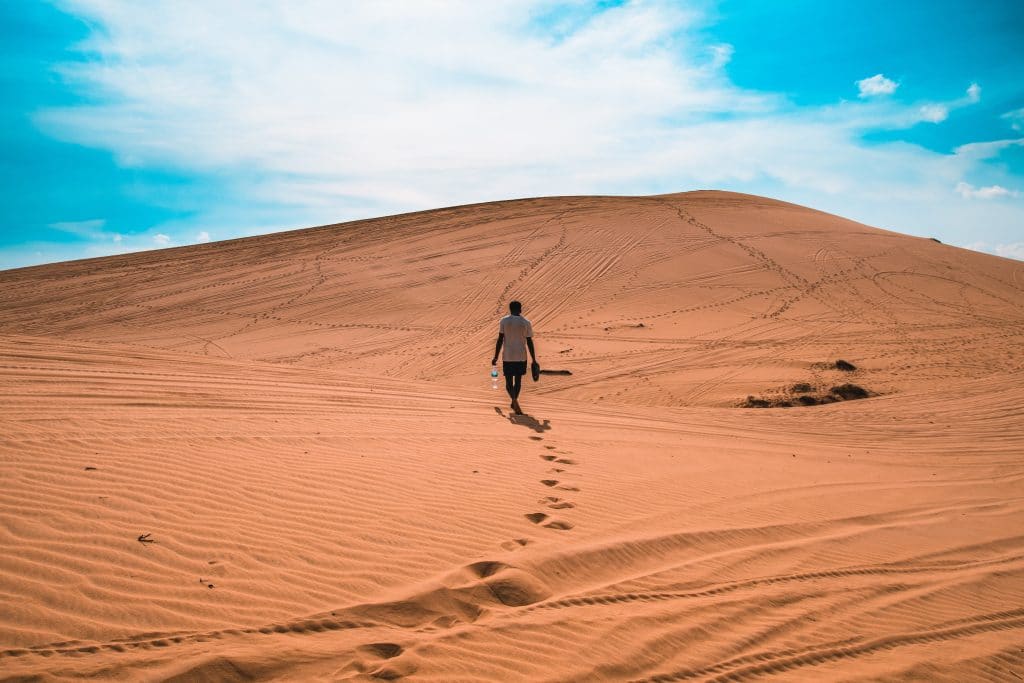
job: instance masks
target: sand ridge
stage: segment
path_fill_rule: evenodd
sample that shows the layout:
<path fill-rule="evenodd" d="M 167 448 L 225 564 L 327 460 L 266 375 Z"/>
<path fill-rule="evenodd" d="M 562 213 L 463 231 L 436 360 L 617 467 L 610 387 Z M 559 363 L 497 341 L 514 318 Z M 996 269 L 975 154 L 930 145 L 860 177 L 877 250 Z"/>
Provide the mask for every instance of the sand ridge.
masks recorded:
<path fill-rule="evenodd" d="M 111 678 L 134 680 L 734 680 L 1009 679 L 1024 669 L 1020 641 L 1024 620 L 1024 395 L 1020 375 L 1024 273 L 1021 264 L 878 230 L 773 200 L 710 192 L 640 198 L 556 198 L 478 205 L 216 244 L 0 273 L 0 623 L 0 677 Z M 511 295 L 526 300 L 544 365 L 574 372 L 527 383 L 521 419 L 485 378 L 497 316 Z M 823 386 L 845 379 L 866 385 L 874 397 L 807 408 L 745 409 L 735 405 L 749 394 L 774 395 L 801 381 Z M 828 365 L 841 356 L 857 363 L 851 375 Z"/>

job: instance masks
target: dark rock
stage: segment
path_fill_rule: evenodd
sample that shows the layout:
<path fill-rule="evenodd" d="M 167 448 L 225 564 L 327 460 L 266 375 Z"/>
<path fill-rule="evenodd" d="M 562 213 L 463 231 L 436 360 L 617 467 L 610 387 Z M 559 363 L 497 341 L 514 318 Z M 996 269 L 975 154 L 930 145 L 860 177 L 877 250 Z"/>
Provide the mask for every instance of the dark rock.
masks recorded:
<path fill-rule="evenodd" d="M 829 391 L 833 395 L 839 397 L 844 400 L 852 400 L 868 398 L 870 393 L 865 389 L 857 385 L 851 384 L 845 384 L 834 387 Z"/>

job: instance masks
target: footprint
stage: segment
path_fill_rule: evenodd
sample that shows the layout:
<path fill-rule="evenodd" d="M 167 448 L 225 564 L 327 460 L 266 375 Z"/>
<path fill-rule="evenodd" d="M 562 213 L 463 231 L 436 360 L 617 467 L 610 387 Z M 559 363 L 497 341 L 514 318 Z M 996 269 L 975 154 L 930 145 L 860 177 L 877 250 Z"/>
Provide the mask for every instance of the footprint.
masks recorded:
<path fill-rule="evenodd" d="M 543 504 L 552 509 L 567 509 L 574 508 L 575 504 L 555 496 L 548 496 L 537 501 L 539 504 Z"/>
<path fill-rule="evenodd" d="M 556 447 L 552 445 L 545 445 L 544 447 L 549 450 L 554 450 Z"/>
<path fill-rule="evenodd" d="M 559 520 L 554 520 L 542 525 L 546 528 L 550 528 L 556 530 L 568 530 L 574 528 L 571 523 Z M 548 515 L 544 513 L 530 513 L 525 515 L 525 517 L 535 524 L 539 524 L 548 519 Z"/>
<path fill-rule="evenodd" d="M 552 455 L 541 455 L 540 457 L 544 460 L 548 461 L 552 461 L 556 459 L 556 456 Z"/>
<path fill-rule="evenodd" d="M 535 436 L 533 436 L 527 437 L 532 440 L 539 441 L 543 440 L 543 437 Z"/>
<path fill-rule="evenodd" d="M 396 680 L 414 674 L 417 669 L 416 665 L 408 661 L 404 662 L 400 660 L 397 662 L 392 662 L 375 670 L 367 672 L 370 677 L 374 679 L 385 680 Z"/>
<path fill-rule="evenodd" d="M 546 480 L 542 480 L 539 482 L 545 485 L 545 486 L 552 487 L 560 483 L 556 480 L 552 480 L 548 479 Z"/>
<path fill-rule="evenodd" d="M 573 460 L 564 458 L 560 458 L 556 460 L 554 461 L 562 464 L 573 465 L 577 464 L 577 462 Z"/>
<path fill-rule="evenodd" d="M 372 656 L 384 659 L 390 659 L 396 657 L 401 654 L 404 650 L 401 646 L 395 643 L 385 642 L 373 643 L 361 646 L 357 649 Z"/>
<path fill-rule="evenodd" d="M 481 561 L 471 564 L 467 567 L 471 572 L 479 578 L 485 578 L 491 576 L 504 569 L 508 568 L 507 564 L 497 561 Z"/>
<path fill-rule="evenodd" d="M 501 543 L 500 547 L 508 551 L 514 550 L 527 545 L 530 543 L 530 539 L 521 538 L 517 538 Z"/>
<path fill-rule="evenodd" d="M 573 486 L 561 485 L 563 486 L 558 486 L 559 491 L 560 490 L 572 492 L 578 492 L 580 489 L 577 487 Z"/>

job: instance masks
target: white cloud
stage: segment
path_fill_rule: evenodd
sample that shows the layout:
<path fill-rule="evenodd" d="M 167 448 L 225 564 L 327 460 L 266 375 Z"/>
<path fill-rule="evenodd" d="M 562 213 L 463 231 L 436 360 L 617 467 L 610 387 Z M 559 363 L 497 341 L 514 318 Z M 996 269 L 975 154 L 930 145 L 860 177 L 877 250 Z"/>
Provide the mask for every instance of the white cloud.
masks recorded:
<path fill-rule="evenodd" d="M 527 25 L 532 13 L 548 6 L 546 2 L 408 4 L 364 3 L 342 6 L 326 2 L 239 5 L 236 16 L 223 8 L 186 2 L 139 5 L 80 0 L 67 5 L 103 27 L 87 44 L 102 59 L 67 66 L 63 72 L 76 86 L 100 96 L 103 105 L 48 110 L 38 117 L 42 126 L 56 136 L 113 151 L 122 165 L 157 165 L 228 175 L 243 171 L 281 199 L 286 187 L 302 186 L 293 203 L 312 192 L 337 211 L 354 203 L 390 211 L 556 191 L 552 177 L 584 189 L 584 177 L 593 187 L 592 168 L 636 166 L 679 123 L 769 110 L 777 99 L 731 87 L 722 70 L 731 48 L 691 49 L 678 38 L 696 19 L 671 2 L 637 3 L 606 10 L 555 42 Z"/>
<path fill-rule="evenodd" d="M 709 47 L 712 57 L 712 67 L 717 68 L 725 66 L 730 62 L 734 53 L 734 47 L 729 44 L 716 44 Z"/>
<path fill-rule="evenodd" d="M 995 185 L 983 187 L 977 187 L 965 182 L 959 182 L 954 190 L 966 199 L 980 199 L 987 200 L 1005 197 L 1016 197 L 1020 194 L 1016 191 L 1009 190 L 999 185 Z"/>
<path fill-rule="evenodd" d="M 118 234 L 114 234 L 112 238 L 115 243 L 120 243 L 123 239 L 122 235 Z"/>
<path fill-rule="evenodd" d="M 1024 242 L 1020 242 L 997 244 L 992 244 L 984 242 L 976 242 L 965 246 L 965 248 L 977 251 L 993 254 L 1004 257 L 1024 261 Z"/>
<path fill-rule="evenodd" d="M 946 106 L 939 104 L 928 104 L 920 106 L 920 113 L 923 121 L 934 123 L 939 123 L 947 119 L 949 114 L 949 110 Z"/>
<path fill-rule="evenodd" d="M 972 83 L 966 90 L 963 97 L 945 102 L 937 102 L 925 103 L 919 107 L 920 120 L 925 122 L 940 123 L 946 120 L 952 110 L 972 105 L 980 102 L 981 88 L 978 84 Z"/>
<path fill-rule="evenodd" d="M 1019 138 L 1015 139 L 1008 139 L 984 142 L 971 143 L 959 146 L 954 151 L 955 155 L 966 160 L 974 162 L 985 160 L 997 157 L 1001 152 L 1011 147 L 1018 146 L 1024 147 L 1024 138 Z"/>
<path fill-rule="evenodd" d="M 160 247 L 164 247 L 170 245 L 172 240 L 167 234 L 158 233 L 152 236 L 153 242 Z"/>
<path fill-rule="evenodd" d="M 69 234 L 88 239 L 95 239 L 102 238 L 102 229 L 106 224 L 106 219 L 87 219 L 89 220 L 65 221 L 50 223 L 49 227 Z"/>
<path fill-rule="evenodd" d="M 111 105 L 50 111 L 42 119 L 52 131 L 72 131 L 77 139 L 115 150 L 123 164 L 168 163 L 212 170 L 251 167 L 292 175 L 373 175 L 386 178 L 407 170 L 440 169 L 470 171 L 542 164 L 567 155 L 579 157 L 615 145 L 626 148 L 664 116 L 749 110 L 759 99 L 725 86 L 717 71 L 683 62 L 669 46 L 674 31 L 685 28 L 690 18 L 667 4 L 633 5 L 608 10 L 556 44 L 524 32 L 530 8 L 527 3 L 375 4 L 337 5 L 325 1 L 240 8 L 242 24 L 219 4 L 167 3 L 156 6 L 83 1 L 72 5 L 109 28 L 109 35 L 96 35 L 89 45 L 103 55 L 103 63 L 66 68 L 72 81 L 117 98 Z"/>
<path fill-rule="evenodd" d="M 1008 120 L 1012 128 L 1017 131 L 1024 130 L 1024 108 L 1019 109 L 1004 113 L 1001 118 Z"/>
<path fill-rule="evenodd" d="M 991 253 L 1008 258 L 1024 261 L 1024 242 L 1015 242 L 1017 243 L 999 244 L 994 246 Z"/>
<path fill-rule="evenodd" d="M 196 243 L 208 243 L 211 239 L 210 233 L 207 231 L 200 231 L 195 238 Z"/>
<path fill-rule="evenodd" d="M 356 206 L 387 212 L 525 195 L 585 192 L 659 191 L 734 179 L 806 180 L 815 186 L 848 187 L 852 166 L 831 169 L 831 158 L 879 157 L 876 150 L 859 151 L 859 133 L 874 125 L 913 125 L 923 114 L 914 107 L 878 102 L 821 111 L 808 117 L 793 114 L 782 99 L 732 87 L 722 69 L 733 49 L 721 44 L 689 52 L 695 18 L 671 2 L 635 3 L 607 10 L 553 41 L 526 28 L 530 14 L 548 6 L 544 2 L 456 3 L 415 7 L 368 3 L 340 8 L 329 2 L 248 5 L 237 14 L 192 3 L 141 5 L 80 0 L 71 6 L 107 28 L 90 42 L 104 61 L 68 69 L 68 76 L 81 87 L 110 95 L 109 105 L 50 111 L 41 119 L 54 133 L 115 151 L 122 163 L 171 165 L 219 173 L 256 169 L 258 180 L 245 190 L 261 199 L 293 204 L 333 221 Z M 880 74 L 859 82 L 866 93 L 892 92 L 897 85 Z M 748 143 L 733 165 L 714 149 L 733 146 L 734 132 Z M 812 147 L 811 140 L 826 134 L 830 148 Z"/>
<path fill-rule="evenodd" d="M 899 86 L 897 83 L 887 78 L 882 74 L 877 74 L 874 76 L 856 81 L 859 91 L 859 97 L 864 98 L 893 94 Z"/>

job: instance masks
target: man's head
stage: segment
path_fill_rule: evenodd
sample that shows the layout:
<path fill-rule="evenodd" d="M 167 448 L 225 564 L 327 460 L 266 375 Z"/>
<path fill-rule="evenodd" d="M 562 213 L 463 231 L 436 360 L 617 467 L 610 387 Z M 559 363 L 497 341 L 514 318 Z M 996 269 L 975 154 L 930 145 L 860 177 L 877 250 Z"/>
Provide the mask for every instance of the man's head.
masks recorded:
<path fill-rule="evenodd" d="M 522 308 L 522 304 L 518 301 L 511 301 L 509 304 L 509 310 L 512 315 L 517 315 L 521 314 Z"/>

